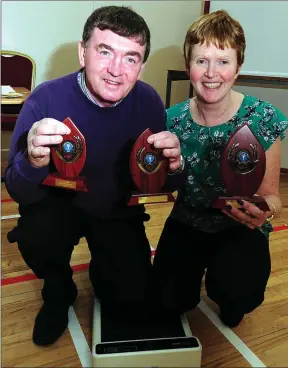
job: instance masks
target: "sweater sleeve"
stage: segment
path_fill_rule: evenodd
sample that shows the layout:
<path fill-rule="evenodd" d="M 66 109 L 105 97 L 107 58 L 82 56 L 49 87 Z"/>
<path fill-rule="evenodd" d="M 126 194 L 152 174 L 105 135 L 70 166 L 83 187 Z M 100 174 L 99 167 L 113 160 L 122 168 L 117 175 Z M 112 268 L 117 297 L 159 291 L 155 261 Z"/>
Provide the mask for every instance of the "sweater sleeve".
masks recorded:
<path fill-rule="evenodd" d="M 47 195 L 49 188 L 39 186 L 47 175 L 49 170 L 48 166 L 41 168 L 35 168 L 29 163 L 27 155 L 27 138 L 29 131 L 34 123 L 44 118 L 43 114 L 39 111 L 32 95 L 25 102 L 17 120 L 13 133 L 10 148 L 7 167 L 5 171 L 5 183 L 8 192 L 13 199 L 20 204 L 31 204 L 43 199 Z"/>

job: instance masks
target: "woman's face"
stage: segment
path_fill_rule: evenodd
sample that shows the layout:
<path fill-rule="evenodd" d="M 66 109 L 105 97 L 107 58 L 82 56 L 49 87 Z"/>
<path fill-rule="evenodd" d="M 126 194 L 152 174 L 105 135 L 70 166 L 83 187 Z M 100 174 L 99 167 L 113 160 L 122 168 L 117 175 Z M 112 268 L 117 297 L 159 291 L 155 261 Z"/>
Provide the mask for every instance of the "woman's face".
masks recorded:
<path fill-rule="evenodd" d="M 205 103 L 212 104 L 222 101 L 230 91 L 238 75 L 240 67 L 238 67 L 236 50 L 231 48 L 225 48 L 223 51 L 211 43 L 208 48 L 205 43 L 201 45 L 197 44 L 193 46 L 189 70 L 187 70 L 189 74 L 191 83 L 198 99 Z"/>

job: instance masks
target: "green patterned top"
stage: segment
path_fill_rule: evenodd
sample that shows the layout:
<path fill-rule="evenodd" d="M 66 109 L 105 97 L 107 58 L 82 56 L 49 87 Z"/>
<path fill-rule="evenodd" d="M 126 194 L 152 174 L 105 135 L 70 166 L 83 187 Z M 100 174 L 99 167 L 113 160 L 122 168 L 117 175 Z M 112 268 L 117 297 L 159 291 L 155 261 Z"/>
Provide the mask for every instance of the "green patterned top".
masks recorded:
<path fill-rule="evenodd" d="M 259 141 L 265 151 L 269 148 L 278 137 L 285 138 L 284 132 L 288 126 L 288 119 L 279 110 L 269 103 L 252 96 L 246 94 L 239 109 L 232 119 L 222 124 L 212 127 L 200 126 L 193 119 L 190 112 L 190 99 L 167 109 L 167 123 L 168 129 L 176 134 L 180 141 L 182 153 L 186 161 L 188 173 L 184 186 L 178 190 L 178 195 L 170 216 L 188 225 L 205 232 L 216 232 L 232 226 L 245 226 L 233 220 L 218 210 L 211 208 L 212 202 L 220 196 L 228 195 L 220 176 L 220 158 L 228 140 L 237 128 L 248 122 L 250 128 Z M 273 229 L 271 224 L 265 223 L 260 230 L 267 236 Z"/>

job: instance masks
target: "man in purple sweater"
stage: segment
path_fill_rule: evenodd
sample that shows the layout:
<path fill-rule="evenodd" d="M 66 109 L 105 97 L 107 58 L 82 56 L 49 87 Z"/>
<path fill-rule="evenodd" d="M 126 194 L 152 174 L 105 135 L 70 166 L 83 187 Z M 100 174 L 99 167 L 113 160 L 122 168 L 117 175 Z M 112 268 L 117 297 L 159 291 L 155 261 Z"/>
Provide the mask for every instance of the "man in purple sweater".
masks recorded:
<path fill-rule="evenodd" d="M 34 90 L 23 106 L 13 134 L 8 165 L 5 176 L 6 187 L 12 198 L 19 203 L 20 218 L 17 226 L 10 235 L 17 244 L 24 260 L 37 276 L 44 280 L 42 295 L 44 303 L 35 320 L 33 340 L 36 345 L 46 345 L 54 343 L 66 329 L 68 322 L 68 310 L 77 297 L 77 288 L 72 279 L 72 271 L 69 263 L 73 249 L 81 237 L 86 237 L 91 254 L 89 275 L 95 292 L 103 304 L 111 305 L 131 311 L 148 305 L 151 275 L 150 248 L 145 232 L 144 222 L 149 219 L 143 206 L 127 206 L 133 187 L 129 166 L 130 153 L 137 138 L 145 129 L 150 128 L 155 134 L 148 138 L 150 143 L 163 150 L 163 154 L 169 158 L 169 169 L 172 173 L 181 171 L 181 160 L 179 142 L 175 135 L 166 131 L 166 113 L 161 99 L 153 88 L 138 80 L 150 52 L 150 32 L 143 18 L 127 7 L 110 6 L 96 9 L 87 20 L 83 32 L 83 39 L 78 48 L 80 64 L 82 68 L 78 71 L 55 80 L 44 82 Z M 79 192 L 46 186 L 41 183 L 53 169 L 49 146 L 61 143 L 65 135 L 71 131 L 62 122 L 66 117 L 70 118 L 85 137 L 87 148 L 87 159 L 80 176 L 86 176 L 88 192 Z"/>

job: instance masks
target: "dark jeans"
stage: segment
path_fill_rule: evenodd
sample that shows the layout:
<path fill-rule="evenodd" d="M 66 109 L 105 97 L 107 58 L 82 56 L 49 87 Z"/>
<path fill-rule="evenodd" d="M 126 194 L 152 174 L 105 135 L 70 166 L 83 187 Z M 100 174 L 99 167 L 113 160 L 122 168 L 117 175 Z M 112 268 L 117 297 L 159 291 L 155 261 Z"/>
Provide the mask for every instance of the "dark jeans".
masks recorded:
<path fill-rule="evenodd" d="M 210 234 L 198 231 L 168 217 L 154 257 L 154 279 L 158 300 L 164 307 L 180 309 L 186 311 L 195 307 L 200 301 L 201 284 L 204 273 L 206 272 L 205 283 L 207 295 L 221 307 L 230 307 L 241 313 L 249 313 L 263 302 L 265 289 L 271 270 L 269 243 L 263 233 L 256 229 L 252 230 L 244 226 L 238 226 L 221 232 L 217 234 Z"/>
<path fill-rule="evenodd" d="M 70 260 L 73 249 L 78 243 L 81 237 L 86 237 L 91 255 L 89 274 L 95 293 L 101 302 L 114 305 L 126 303 L 138 305 L 145 303 L 149 298 L 152 267 L 150 246 L 146 236 L 143 220 L 147 220 L 148 214 L 128 219 L 101 220 L 87 214 L 71 205 L 71 197 L 65 195 L 54 196 L 32 205 L 19 207 L 20 217 L 14 235 L 23 258 L 26 263 L 40 279 L 44 279 L 44 286 L 42 292 L 43 299 L 46 304 L 68 305 L 73 302 L 76 296 L 76 288 L 72 278 L 72 270 L 70 266 Z"/>

